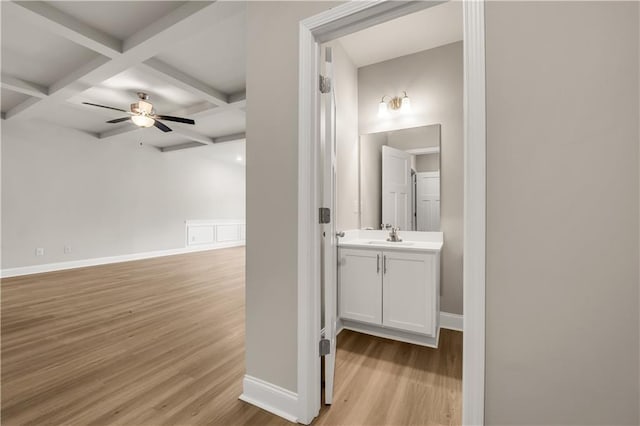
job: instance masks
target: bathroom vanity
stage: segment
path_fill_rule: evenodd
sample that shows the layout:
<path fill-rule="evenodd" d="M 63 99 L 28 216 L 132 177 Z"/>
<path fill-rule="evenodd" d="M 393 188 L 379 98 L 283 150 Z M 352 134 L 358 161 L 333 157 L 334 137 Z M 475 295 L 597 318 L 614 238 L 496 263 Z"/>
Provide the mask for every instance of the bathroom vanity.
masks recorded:
<path fill-rule="evenodd" d="M 338 246 L 338 315 L 343 328 L 383 337 L 437 348 L 439 329 L 440 263 L 440 255 L 443 244 L 442 232 L 400 232 L 402 242 L 387 242 L 388 231 L 346 231 Z"/>

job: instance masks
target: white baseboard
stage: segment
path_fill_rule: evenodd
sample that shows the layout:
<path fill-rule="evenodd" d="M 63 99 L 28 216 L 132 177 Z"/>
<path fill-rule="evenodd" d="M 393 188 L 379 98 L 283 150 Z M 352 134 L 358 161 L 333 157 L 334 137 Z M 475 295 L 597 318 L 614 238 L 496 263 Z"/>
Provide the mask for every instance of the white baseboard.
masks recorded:
<path fill-rule="evenodd" d="M 463 316 L 458 314 L 454 314 L 445 312 L 440 312 L 440 327 L 443 328 L 458 331 L 463 331 Z"/>
<path fill-rule="evenodd" d="M 420 334 L 389 328 L 382 326 L 344 319 L 342 319 L 342 326 L 344 329 L 366 334 L 384 338 L 438 349 L 440 328 L 436 328 L 436 335 L 432 337 Z"/>
<path fill-rule="evenodd" d="M 439 322 L 440 328 L 450 329 L 456 331 L 463 331 L 463 316 L 458 314 L 453 314 L 445 312 L 440 312 Z M 338 318 L 338 325 L 336 335 L 339 335 L 345 328 L 341 320 Z"/>
<path fill-rule="evenodd" d="M 245 241 L 235 241 L 227 243 L 218 243 L 210 245 L 197 246 L 155 251 L 114 256 L 53 263 L 4 269 L 0 271 L 0 277 L 4 278 L 64 270 L 115 263 L 125 262 L 153 258 L 173 255 L 190 253 L 245 245 Z"/>
<path fill-rule="evenodd" d="M 296 424 L 299 417 L 295 414 L 298 409 L 298 394 L 288 390 L 251 376 L 245 375 L 243 381 L 243 394 L 238 398 L 241 400 L 265 410 Z"/>

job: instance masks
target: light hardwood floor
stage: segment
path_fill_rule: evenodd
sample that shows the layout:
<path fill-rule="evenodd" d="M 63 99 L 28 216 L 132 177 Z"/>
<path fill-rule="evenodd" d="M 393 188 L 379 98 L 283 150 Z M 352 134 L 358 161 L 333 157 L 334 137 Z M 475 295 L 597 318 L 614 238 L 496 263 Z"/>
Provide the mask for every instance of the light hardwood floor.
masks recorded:
<path fill-rule="evenodd" d="M 286 421 L 238 400 L 244 368 L 244 248 L 234 248 L 6 279 L 1 283 L 2 424 L 129 425 L 291 425 Z M 344 331 L 339 337 L 335 400 L 331 409 L 323 409 L 315 424 L 460 424 L 461 364 L 461 333 L 442 330 L 440 350 L 433 350 Z"/>

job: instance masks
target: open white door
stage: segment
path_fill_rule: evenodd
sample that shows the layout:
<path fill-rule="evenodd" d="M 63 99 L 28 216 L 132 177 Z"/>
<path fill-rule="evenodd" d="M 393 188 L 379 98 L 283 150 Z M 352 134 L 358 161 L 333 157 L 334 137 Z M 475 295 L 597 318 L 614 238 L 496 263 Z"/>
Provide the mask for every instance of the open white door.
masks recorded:
<path fill-rule="evenodd" d="M 382 223 L 386 224 L 390 224 L 403 230 L 412 230 L 412 220 L 411 216 L 412 212 L 411 203 L 412 188 L 411 171 L 411 155 L 403 151 L 384 145 L 382 148 Z"/>
<path fill-rule="evenodd" d="M 330 212 L 328 223 L 322 224 L 323 240 L 322 258 L 323 262 L 323 294 L 324 298 L 323 315 L 323 332 L 324 374 L 324 396 L 325 404 L 330 405 L 333 399 L 336 346 L 337 288 L 337 240 L 335 223 L 336 189 L 336 169 L 335 160 L 336 156 L 335 99 L 333 79 L 331 48 L 327 47 L 325 51 L 325 67 L 324 76 L 327 77 L 329 83 L 323 85 L 322 96 L 323 122 L 321 126 L 321 137 L 323 148 L 322 180 L 323 184 L 323 207 L 328 208 Z"/>

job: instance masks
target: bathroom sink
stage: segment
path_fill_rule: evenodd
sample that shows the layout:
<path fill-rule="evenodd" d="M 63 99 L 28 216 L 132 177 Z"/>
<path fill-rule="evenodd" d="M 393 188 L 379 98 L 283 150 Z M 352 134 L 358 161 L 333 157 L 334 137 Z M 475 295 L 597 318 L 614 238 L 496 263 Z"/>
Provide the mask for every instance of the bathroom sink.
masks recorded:
<path fill-rule="evenodd" d="M 407 242 L 403 241 L 399 242 L 395 242 L 383 240 L 378 240 L 374 241 L 370 241 L 366 244 L 374 245 L 378 245 L 399 246 L 410 246 L 414 244 L 413 242 Z"/>

